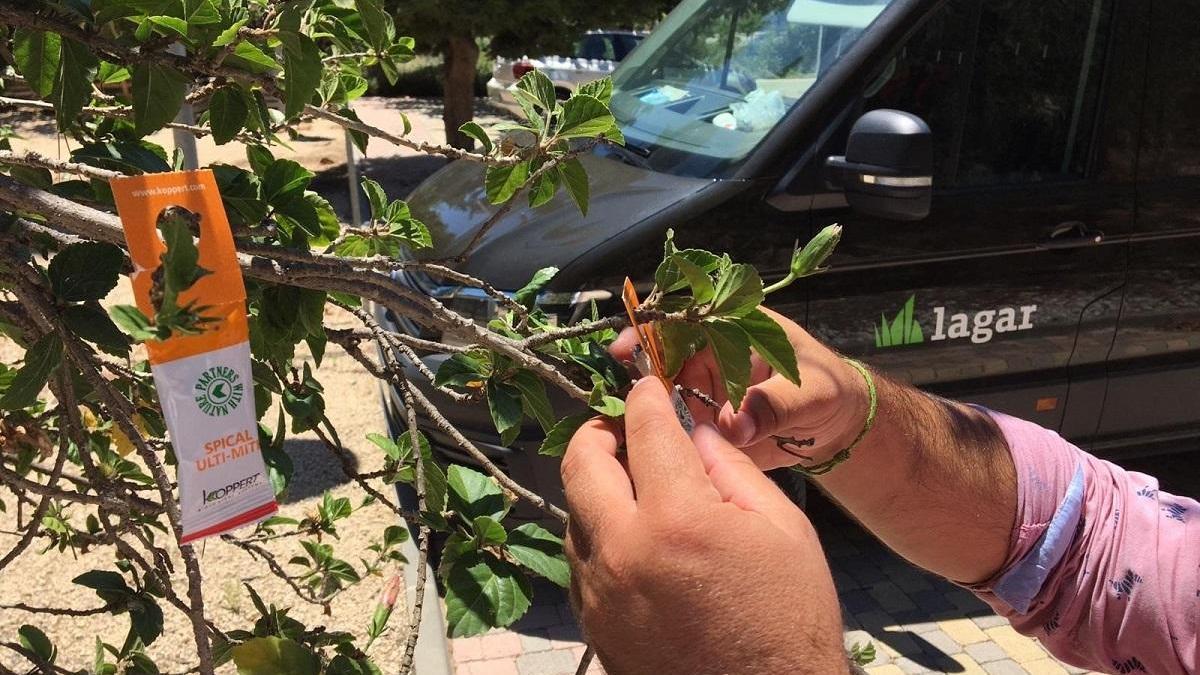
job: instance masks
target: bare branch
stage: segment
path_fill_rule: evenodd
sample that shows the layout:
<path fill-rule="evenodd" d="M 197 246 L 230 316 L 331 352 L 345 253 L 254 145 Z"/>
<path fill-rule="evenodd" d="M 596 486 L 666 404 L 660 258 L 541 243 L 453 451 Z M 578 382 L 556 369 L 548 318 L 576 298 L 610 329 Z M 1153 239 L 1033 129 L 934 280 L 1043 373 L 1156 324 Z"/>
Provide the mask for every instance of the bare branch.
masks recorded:
<path fill-rule="evenodd" d="M 83 164 L 57 161 L 34 152 L 17 153 L 5 150 L 0 150 L 0 164 L 28 166 L 49 169 L 53 171 L 78 175 L 105 180 L 122 176 L 125 174 Z"/>
<path fill-rule="evenodd" d="M 17 603 L 13 604 L 0 605 L 0 609 L 4 609 L 15 610 L 38 614 L 44 614 L 60 616 L 67 616 L 78 617 L 91 616 L 108 612 L 109 610 L 108 605 L 100 607 L 88 609 L 82 609 L 47 607 L 30 606 L 24 603 Z"/>
<path fill-rule="evenodd" d="M 392 133 L 382 129 L 309 104 L 305 108 L 305 112 L 312 117 L 329 121 L 349 130 L 357 131 L 382 140 L 426 154 L 443 156 L 452 159 L 466 159 L 490 165 L 511 165 L 517 163 L 518 158 L 498 158 L 471 152 L 448 146 L 413 140 Z"/>
<path fill-rule="evenodd" d="M 268 567 L 273 574 L 287 583 L 298 597 L 307 602 L 328 609 L 329 605 L 329 599 L 320 599 L 299 585 L 292 576 L 288 574 L 279 564 L 272 553 L 263 547 L 250 541 L 242 540 L 228 534 L 222 534 L 219 538 L 247 552 L 252 558 L 259 559 L 266 563 Z"/>
<path fill-rule="evenodd" d="M 624 316 L 617 315 L 595 321 L 588 321 L 556 329 L 549 329 L 526 338 L 519 343 L 523 348 L 533 349 L 558 340 L 589 335 L 593 333 L 609 329 L 617 330 L 625 326 L 628 322 Z"/>

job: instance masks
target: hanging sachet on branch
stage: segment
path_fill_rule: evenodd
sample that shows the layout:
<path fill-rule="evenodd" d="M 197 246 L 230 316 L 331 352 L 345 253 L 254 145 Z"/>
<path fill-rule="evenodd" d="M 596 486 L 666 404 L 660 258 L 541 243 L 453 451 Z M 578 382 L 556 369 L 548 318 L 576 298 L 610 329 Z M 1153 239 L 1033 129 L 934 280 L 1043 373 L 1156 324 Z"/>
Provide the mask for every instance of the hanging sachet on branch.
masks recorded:
<path fill-rule="evenodd" d="M 139 315 L 132 322 L 142 322 L 153 375 L 177 461 L 183 543 L 219 534 L 260 520 L 276 512 L 277 506 L 259 445 L 252 380 L 244 286 L 230 229 L 213 174 L 207 170 L 120 177 L 110 181 L 134 267 L 132 282 Z"/>

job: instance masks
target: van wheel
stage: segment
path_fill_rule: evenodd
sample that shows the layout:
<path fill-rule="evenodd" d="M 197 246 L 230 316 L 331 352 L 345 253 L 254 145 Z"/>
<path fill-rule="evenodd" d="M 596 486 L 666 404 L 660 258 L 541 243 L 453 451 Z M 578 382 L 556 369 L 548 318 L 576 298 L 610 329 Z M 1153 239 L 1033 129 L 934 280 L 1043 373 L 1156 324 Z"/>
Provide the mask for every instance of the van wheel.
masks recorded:
<path fill-rule="evenodd" d="M 785 468 L 768 471 L 767 474 L 796 505 L 804 511 L 807 505 L 808 482 L 803 475 Z"/>

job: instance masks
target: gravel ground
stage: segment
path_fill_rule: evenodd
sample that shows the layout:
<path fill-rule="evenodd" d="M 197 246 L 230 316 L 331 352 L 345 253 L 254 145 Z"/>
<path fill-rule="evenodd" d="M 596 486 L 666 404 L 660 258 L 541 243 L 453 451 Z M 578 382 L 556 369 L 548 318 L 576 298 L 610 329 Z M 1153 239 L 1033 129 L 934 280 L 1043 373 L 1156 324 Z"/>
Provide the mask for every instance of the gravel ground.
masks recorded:
<path fill-rule="evenodd" d="M 224 629 L 249 628 L 257 615 L 243 584 L 252 585 L 266 600 L 292 607 L 292 615 L 309 625 L 363 634 L 384 578 L 371 578 L 334 598 L 331 616 L 323 616 L 321 608 L 298 599 L 282 582 L 240 549 L 211 538 L 198 547 L 204 579 L 207 615 Z M 318 375 L 325 387 L 327 412 L 363 472 L 382 465 L 381 453 L 364 438 L 367 433 L 385 431 L 376 382 L 336 346 L 330 345 Z M 39 555 L 36 544 L 0 576 L 0 607 L 20 602 L 36 606 L 87 608 L 101 604 L 92 591 L 73 585 L 70 579 L 90 569 L 112 569 L 110 549 L 74 556 L 68 553 Z M 0 642 L 15 641 L 17 628 L 26 622 L 41 626 L 60 649 L 59 666 L 90 669 L 96 636 L 119 646 L 128 628 L 128 618 L 103 615 L 81 618 L 38 615 L 11 609 L 0 609 Z M 280 514 L 298 518 L 314 511 L 325 490 L 350 498 L 356 509 L 365 495 L 344 477 L 340 466 L 311 432 L 291 439 L 285 447 L 295 463 L 294 483 Z M 335 203 L 345 203 L 344 183 L 333 180 L 345 174 L 344 137 L 339 129 L 323 122 L 302 125 L 300 139 L 291 143 L 293 150 L 278 149 L 277 157 L 291 157 L 323 176 L 316 184 L 324 191 L 342 191 Z M 435 142 L 443 140 L 439 105 L 426 100 L 364 99 L 356 107 L 363 120 L 397 132 L 400 124 L 399 110 L 407 111 L 417 139 Z M 438 160 L 427 160 L 378 141 L 372 141 L 364 167 L 366 174 L 382 159 L 388 168 L 379 177 L 393 196 L 401 196 L 443 163 Z M 372 556 L 365 549 L 385 527 L 398 521 L 387 507 L 371 503 L 337 525 L 341 540 L 334 543 L 339 556 L 351 561 Z M 188 619 L 168 606 L 164 634 L 148 650 L 164 672 L 185 670 L 196 662 Z M 53 135 L 49 124 L 9 118 L 0 121 L 15 125 L 22 137 L 14 142 L 15 150 L 34 150 L 55 158 L 68 156 L 67 142 Z M 393 617 L 394 630 L 373 646 L 371 653 L 385 668 L 398 662 L 402 632 L 402 613 Z M 232 144 L 219 148 L 202 139 L 199 148 L 201 163 L 223 162 L 246 165 L 241 148 Z M 296 539 L 267 543 L 282 563 L 301 550 Z M 11 533 L 16 527 L 14 502 L 5 491 L 9 512 L 0 515 L 0 530 Z M 0 361 L 11 364 L 20 357 L 13 343 L 0 340 Z M 125 280 L 105 302 L 132 304 Z M 349 326 L 353 317 L 330 308 L 326 324 Z M 0 533 L 0 552 L 8 550 L 18 537 Z M 8 652 L 0 653 L 0 664 L 15 668 L 19 661 Z M 76 506 L 70 514 L 81 524 L 88 512 Z M 499 118 L 481 109 L 481 120 L 486 126 Z M 169 146 L 169 133 L 154 139 Z M 388 161 L 399 157 L 413 158 L 411 162 Z M 182 582 L 182 564 L 176 565 Z"/>

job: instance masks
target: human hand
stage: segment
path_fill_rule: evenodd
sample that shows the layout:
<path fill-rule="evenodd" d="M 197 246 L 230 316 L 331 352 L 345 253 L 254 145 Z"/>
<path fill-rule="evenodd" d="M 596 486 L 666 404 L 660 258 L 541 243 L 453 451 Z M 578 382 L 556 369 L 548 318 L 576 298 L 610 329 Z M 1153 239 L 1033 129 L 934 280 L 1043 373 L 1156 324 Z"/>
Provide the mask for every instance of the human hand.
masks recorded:
<path fill-rule="evenodd" d="M 848 665 L 842 649 L 840 612 L 829 571 L 817 537 L 806 517 L 743 453 L 729 444 L 711 424 L 700 424 L 690 438 L 680 426 L 662 383 L 650 376 L 637 383 L 627 398 L 624 435 L 613 421 L 591 420 L 575 434 L 562 461 L 562 478 L 571 515 L 565 549 L 572 566 L 572 600 L 587 636 L 609 673 L 688 673 L 844 673 Z M 622 439 L 629 450 L 621 454 Z"/>
<path fill-rule="evenodd" d="M 869 402 L 869 395 L 862 375 L 835 353 L 815 339 L 794 322 L 764 307 L 759 308 L 784 329 L 795 351 L 802 384 L 798 387 L 782 375 L 776 373 L 756 354 L 752 355 L 751 384 L 738 410 L 734 410 L 724 393 L 718 365 L 710 349 L 706 348 L 687 361 L 675 379 L 678 385 L 708 394 L 716 404 L 716 409 L 692 396 L 684 397 L 697 423 L 714 423 L 728 441 L 743 449 L 759 468 L 765 470 L 798 464 L 810 466 L 826 460 L 853 442 L 865 423 Z M 624 330 L 610 350 L 619 361 L 630 361 L 637 334 L 630 328 Z"/>

